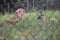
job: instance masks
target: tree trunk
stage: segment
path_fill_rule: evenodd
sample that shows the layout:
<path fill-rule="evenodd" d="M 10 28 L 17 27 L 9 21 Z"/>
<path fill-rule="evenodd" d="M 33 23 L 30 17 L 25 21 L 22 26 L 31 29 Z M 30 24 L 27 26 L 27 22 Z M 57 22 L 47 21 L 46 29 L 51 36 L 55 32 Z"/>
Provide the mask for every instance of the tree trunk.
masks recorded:
<path fill-rule="evenodd" d="M 29 10 L 29 0 L 26 0 L 27 6 L 27 13 Z"/>

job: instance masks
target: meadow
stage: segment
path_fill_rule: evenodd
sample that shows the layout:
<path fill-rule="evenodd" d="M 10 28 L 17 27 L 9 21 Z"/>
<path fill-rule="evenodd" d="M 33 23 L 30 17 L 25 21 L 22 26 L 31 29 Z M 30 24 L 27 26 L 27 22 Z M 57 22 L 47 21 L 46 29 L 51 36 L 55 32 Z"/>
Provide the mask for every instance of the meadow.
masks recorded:
<path fill-rule="evenodd" d="M 38 11 L 36 11 L 25 13 L 23 17 L 19 19 L 18 23 L 15 24 L 17 25 L 13 25 L 9 24 L 6 28 L 5 20 L 8 19 L 13 19 L 13 14 L 12 13 L 10 14 L 6 13 L 5 15 L 0 15 L 0 40 L 60 40 L 60 10 L 45 10 L 45 18 L 47 19 L 48 23 L 46 21 L 45 23 L 43 22 L 39 19 L 37 19 L 38 15 L 39 15 Z M 58 21 L 53 23 L 53 22 L 50 21 L 50 17 L 51 19 L 53 17 L 57 18 Z"/>

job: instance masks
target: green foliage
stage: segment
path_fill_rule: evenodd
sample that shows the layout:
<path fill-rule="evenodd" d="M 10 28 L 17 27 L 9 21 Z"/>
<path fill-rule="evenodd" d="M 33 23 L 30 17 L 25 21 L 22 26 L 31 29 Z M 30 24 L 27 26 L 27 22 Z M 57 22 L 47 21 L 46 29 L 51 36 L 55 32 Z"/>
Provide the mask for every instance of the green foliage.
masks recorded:
<path fill-rule="evenodd" d="M 3 32 L 1 32 L 3 36 L 3 38 L 5 38 L 7 40 L 41 40 L 39 39 L 44 40 L 60 40 L 60 31 L 59 33 L 60 29 L 60 21 L 59 10 L 57 11 L 52 11 L 54 10 L 50 11 L 52 10 L 46 10 L 45 12 L 45 16 L 48 22 L 49 23 L 45 23 L 40 20 L 37 19 L 38 15 L 39 15 L 38 11 L 26 13 L 24 16 L 25 17 L 20 17 L 19 21 L 17 21 L 19 22 L 15 24 L 17 25 L 13 25 L 9 24 L 7 28 L 4 24 L 2 27 L 0 27 L 0 30 L 3 30 Z M 1 21 L 5 18 L 8 19 L 13 19 L 13 14 L 10 14 L 9 17 L 6 15 L 8 14 L 4 15 L 4 18 L 1 17 L 1 19 L 0 17 Z M 50 20 L 51 17 L 55 17 L 59 20 L 58 21 L 57 23 L 52 23 Z M 3 24 L 5 23 L 1 23 Z"/>

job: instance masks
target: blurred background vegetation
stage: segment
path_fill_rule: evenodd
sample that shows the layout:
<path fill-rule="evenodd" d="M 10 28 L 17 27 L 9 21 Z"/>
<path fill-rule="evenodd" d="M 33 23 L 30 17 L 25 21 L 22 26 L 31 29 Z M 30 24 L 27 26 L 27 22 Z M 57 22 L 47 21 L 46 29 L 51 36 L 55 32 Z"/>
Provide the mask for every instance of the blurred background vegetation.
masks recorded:
<path fill-rule="evenodd" d="M 27 12 L 31 10 L 34 11 L 34 10 L 45 9 L 43 10 L 48 9 L 48 10 L 51 9 L 55 10 L 60 9 L 60 0 L 0 0 L 0 12 L 2 12 L 4 14 L 6 11 L 10 13 L 11 12 L 15 11 L 17 8 L 21 7 L 25 8 Z"/>
<path fill-rule="evenodd" d="M 0 40 L 60 40 L 60 0 L 0 0 Z M 19 19 L 18 23 L 15 24 L 17 25 L 13 25 L 9 24 L 7 28 L 5 22 L 5 19 L 13 19 L 13 17 L 15 10 L 19 8 L 20 7 L 21 7 L 25 8 L 26 12 L 24 16 L 24 17 Z M 44 10 L 45 14 L 44 18 L 45 17 L 47 19 L 48 23 L 46 21 L 45 23 L 40 20 L 37 19 L 37 18 L 39 14 L 38 10 L 42 10 L 40 9 Z M 58 21 L 56 22 L 51 22 L 50 19 L 51 18 L 53 17 L 57 18 Z"/>

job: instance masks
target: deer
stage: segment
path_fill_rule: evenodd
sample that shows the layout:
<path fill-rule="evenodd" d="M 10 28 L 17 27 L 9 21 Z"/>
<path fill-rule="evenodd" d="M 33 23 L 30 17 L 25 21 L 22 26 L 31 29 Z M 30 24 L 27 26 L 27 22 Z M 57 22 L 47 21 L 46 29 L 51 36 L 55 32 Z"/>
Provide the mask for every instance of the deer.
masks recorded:
<path fill-rule="evenodd" d="M 25 12 L 25 9 L 21 8 L 20 8 L 16 10 L 14 14 L 14 19 L 17 19 L 18 17 L 18 20 L 20 16 L 21 18 Z"/>
<path fill-rule="evenodd" d="M 43 18 L 45 14 L 43 10 L 39 10 L 39 15 L 37 19 L 42 19 Z"/>
<path fill-rule="evenodd" d="M 10 24 L 15 24 L 19 21 L 17 20 L 12 20 L 9 19 L 5 21 L 7 22 L 5 23 Z"/>
<path fill-rule="evenodd" d="M 45 14 L 43 10 L 39 10 L 39 15 L 37 19 L 40 19 L 41 21 L 45 21 L 45 16 L 44 18 Z"/>
<path fill-rule="evenodd" d="M 17 23 L 19 18 L 20 17 L 25 13 L 25 9 L 21 8 L 20 8 L 16 10 L 14 14 L 14 18 L 13 16 L 14 20 L 9 19 L 5 21 L 6 23 L 6 27 L 7 25 L 8 24 L 12 24 L 13 25 Z"/>
<path fill-rule="evenodd" d="M 53 22 L 57 22 L 59 20 L 57 18 L 53 17 L 49 19 L 51 20 L 49 21 Z"/>

